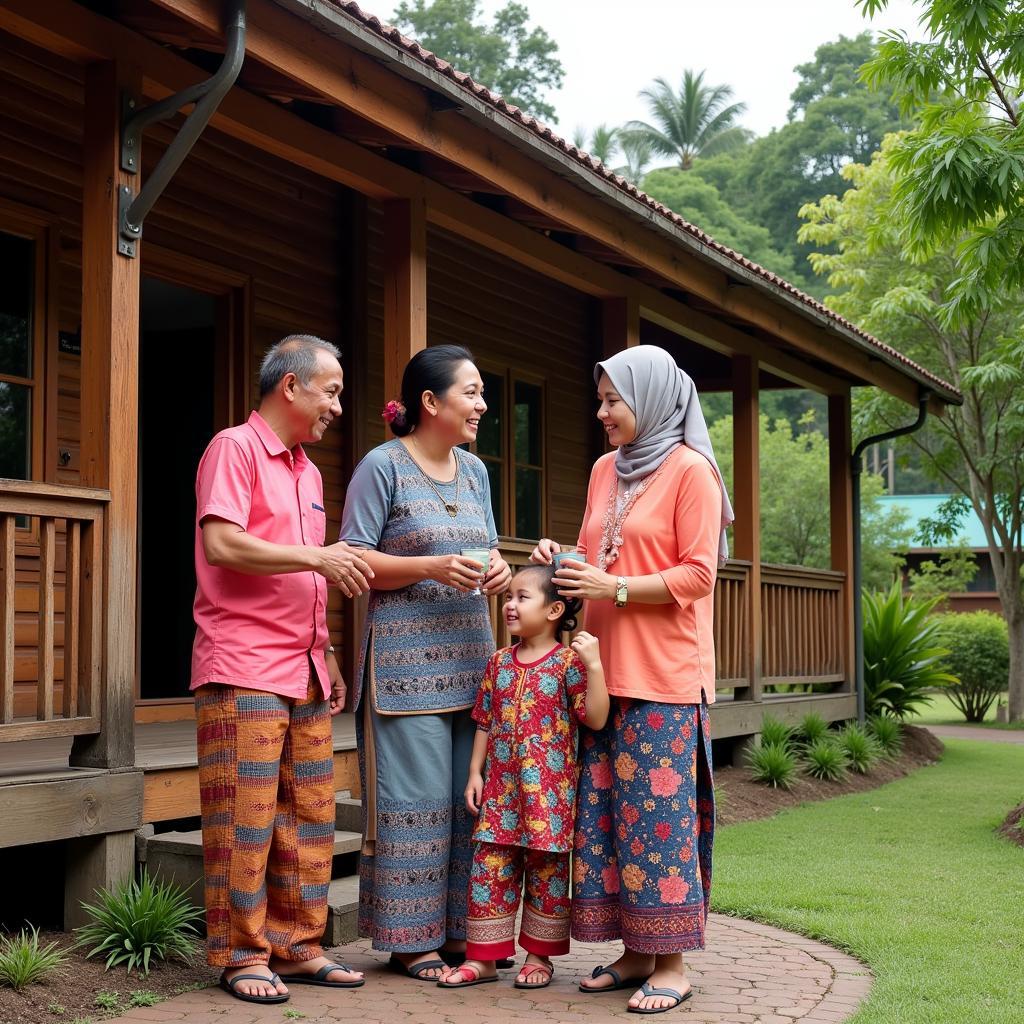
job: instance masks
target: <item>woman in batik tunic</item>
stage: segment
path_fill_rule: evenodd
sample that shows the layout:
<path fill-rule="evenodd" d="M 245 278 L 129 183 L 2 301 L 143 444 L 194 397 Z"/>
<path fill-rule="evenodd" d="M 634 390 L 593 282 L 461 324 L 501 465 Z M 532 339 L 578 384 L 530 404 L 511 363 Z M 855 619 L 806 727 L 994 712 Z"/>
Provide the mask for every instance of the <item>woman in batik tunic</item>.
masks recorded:
<path fill-rule="evenodd" d="M 463 956 L 472 823 L 462 801 L 475 729 L 470 713 L 488 659 L 495 649 L 486 596 L 505 590 L 511 575 L 498 550 L 487 473 L 480 459 L 456 446 L 473 441 L 485 406 L 481 377 L 467 349 L 445 345 L 418 352 L 404 372 L 401 401 L 389 402 L 384 415 L 397 437 L 370 452 L 357 467 L 348 489 L 340 537 L 363 549 L 374 574 L 354 700 L 364 808 L 364 843 L 360 869 L 359 934 L 372 939 L 373 948 L 392 951 L 391 966 L 417 980 L 436 981 L 449 960 Z M 490 569 L 459 552 L 470 547 L 490 549 Z"/>
<path fill-rule="evenodd" d="M 681 954 L 703 947 L 710 888 L 714 815 L 708 707 L 714 700 L 713 594 L 717 570 L 726 553 L 724 528 L 733 518 L 692 381 L 665 350 L 639 345 L 617 354 L 595 367 L 602 426 L 614 451 L 600 458 L 593 468 L 578 545 L 588 562 L 563 561 L 556 577 L 562 595 L 586 599 L 585 629 L 600 637 L 612 715 L 604 731 L 585 734 L 574 857 L 573 937 L 588 942 L 622 939 L 623 956 L 580 984 L 587 994 L 631 987 L 630 1009 L 656 1013 L 679 1004 L 691 995 Z M 559 545 L 543 539 L 534 551 L 534 560 L 547 564 Z"/>

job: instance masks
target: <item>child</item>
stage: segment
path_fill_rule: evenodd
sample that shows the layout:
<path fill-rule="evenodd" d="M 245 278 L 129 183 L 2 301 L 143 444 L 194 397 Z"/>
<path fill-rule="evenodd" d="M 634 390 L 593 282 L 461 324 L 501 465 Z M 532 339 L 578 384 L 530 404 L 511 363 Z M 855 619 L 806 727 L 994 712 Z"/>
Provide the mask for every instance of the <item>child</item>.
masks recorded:
<path fill-rule="evenodd" d="M 596 637 L 580 631 L 567 649 L 559 642 L 562 630 L 573 630 L 580 602 L 558 596 L 551 566 L 531 565 L 520 570 L 512 580 L 504 608 L 505 621 L 520 643 L 496 652 L 489 660 L 472 715 L 478 724 L 465 794 L 467 807 L 478 819 L 473 835 L 474 849 L 470 884 L 466 962 L 443 976 L 438 986 L 455 988 L 497 981 L 496 960 L 515 954 L 514 929 L 525 874 L 526 899 L 519 941 L 529 955 L 514 984 L 520 989 L 548 986 L 554 969 L 549 956 L 568 953 L 570 917 L 569 864 L 574 832 L 577 779 L 577 718 L 593 730 L 604 727 L 610 707 Z"/>

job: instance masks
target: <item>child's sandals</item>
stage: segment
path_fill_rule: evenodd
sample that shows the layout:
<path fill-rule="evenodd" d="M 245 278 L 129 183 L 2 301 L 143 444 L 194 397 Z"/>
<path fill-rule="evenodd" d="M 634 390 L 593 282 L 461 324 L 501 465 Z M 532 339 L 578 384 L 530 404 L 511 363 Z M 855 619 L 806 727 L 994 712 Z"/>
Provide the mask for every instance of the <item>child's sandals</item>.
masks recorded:
<path fill-rule="evenodd" d="M 471 963 L 467 962 L 455 968 L 450 972 L 437 980 L 437 987 L 448 989 L 459 989 L 481 984 L 499 981 L 497 974 L 491 975 L 482 975 L 479 969 Z M 447 980 L 456 975 L 462 980 L 453 983 Z"/>
<path fill-rule="evenodd" d="M 547 987 L 551 983 L 554 967 L 549 961 L 545 963 L 525 963 L 519 972 L 519 976 L 526 980 L 538 973 L 543 973 L 546 977 L 541 981 L 520 980 L 518 976 L 513 986 L 518 989 L 539 989 Z"/>

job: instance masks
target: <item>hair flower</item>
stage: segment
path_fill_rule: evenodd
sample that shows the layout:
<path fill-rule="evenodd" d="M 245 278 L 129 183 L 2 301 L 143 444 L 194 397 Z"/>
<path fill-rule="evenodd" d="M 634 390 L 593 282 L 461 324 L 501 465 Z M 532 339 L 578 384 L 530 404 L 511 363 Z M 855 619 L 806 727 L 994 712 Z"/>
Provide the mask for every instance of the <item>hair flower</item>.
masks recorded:
<path fill-rule="evenodd" d="M 397 420 L 401 423 L 405 419 L 406 409 L 404 405 L 399 401 L 395 400 L 390 400 L 385 406 L 381 414 L 383 418 L 389 425 Z"/>

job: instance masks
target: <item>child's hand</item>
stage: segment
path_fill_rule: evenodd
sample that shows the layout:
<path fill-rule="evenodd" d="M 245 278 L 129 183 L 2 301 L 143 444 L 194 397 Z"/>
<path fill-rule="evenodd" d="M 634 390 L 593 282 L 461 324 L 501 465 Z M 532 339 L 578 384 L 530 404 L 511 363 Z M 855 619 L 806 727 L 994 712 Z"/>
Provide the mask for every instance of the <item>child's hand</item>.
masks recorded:
<path fill-rule="evenodd" d="M 589 670 L 600 666 L 600 652 L 598 638 L 585 631 L 581 631 L 576 634 L 571 643 L 571 646 Z"/>
<path fill-rule="evenodd" d="M 482 799 L 483 781 L 482 774 L 478 773 L 470 773 L 465 793 L 465 799 L 467 808 L 471 814 L 478 815 L 480 810 L 480 804 Z"/>

